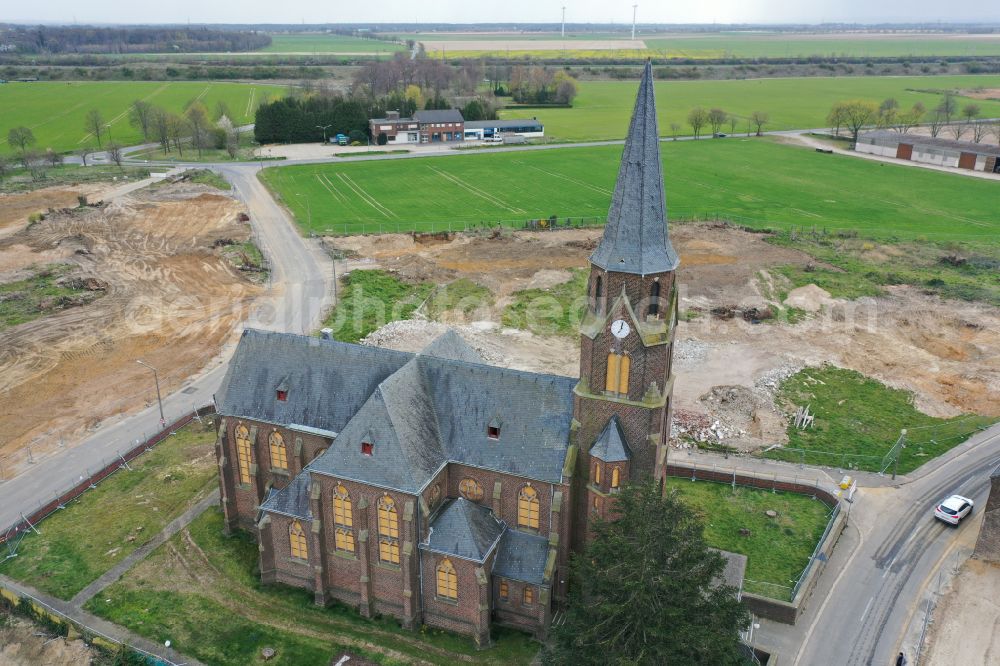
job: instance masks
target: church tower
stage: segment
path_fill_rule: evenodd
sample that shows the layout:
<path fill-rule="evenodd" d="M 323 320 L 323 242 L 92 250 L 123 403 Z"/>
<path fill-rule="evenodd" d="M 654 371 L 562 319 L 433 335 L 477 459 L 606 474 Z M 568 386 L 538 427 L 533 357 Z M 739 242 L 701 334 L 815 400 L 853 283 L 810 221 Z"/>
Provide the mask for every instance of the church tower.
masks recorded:
<path fill-rule="evenodd" d="M 662 475 L 671 418 L 673 379 L 672 356 L 677 316 L 675 273 L 680 261 L 669 240 L 651 64 L 647 62 L 640 84 L 603 237 L 590 259 L 591 271 L 588 287 L 588 309 L 581 324 L 580 380 L 574 397 L 575 443 L 578 447 L 575 487 L 577 525 L 574 530 L 577 548 L 585 540 L 592 515 L 608 516 L 606 504 L 626 481 Z"/>

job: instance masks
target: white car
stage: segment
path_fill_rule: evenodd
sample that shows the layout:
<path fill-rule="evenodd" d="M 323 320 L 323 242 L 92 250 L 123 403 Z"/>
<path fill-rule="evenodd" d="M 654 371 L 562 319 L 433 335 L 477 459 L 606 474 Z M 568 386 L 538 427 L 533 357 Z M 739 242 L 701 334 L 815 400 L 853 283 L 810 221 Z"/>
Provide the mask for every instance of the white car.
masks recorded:
<path fill-rule="evenodd" d="M 974 505 L 973 500 L 959 495 L 953 495 L 936 506 L 934 512 L 934 517 L 952 525 L 958 525 L 961 520 L 972 513 Z"/>

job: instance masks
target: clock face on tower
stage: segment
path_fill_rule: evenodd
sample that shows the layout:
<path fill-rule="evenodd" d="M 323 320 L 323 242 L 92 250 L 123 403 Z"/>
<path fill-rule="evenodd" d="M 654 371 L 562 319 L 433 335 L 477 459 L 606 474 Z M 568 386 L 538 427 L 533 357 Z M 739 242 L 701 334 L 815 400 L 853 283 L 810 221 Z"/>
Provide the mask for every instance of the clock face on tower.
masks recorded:
<path fill-rule="evenodd" d="M 614 321 L 611 325 L 611 331 L 614 336 L 619 339 L 623 339 L 629 335 L 631 329 L 629 325 L 626 321 L 620 319 Z"/>

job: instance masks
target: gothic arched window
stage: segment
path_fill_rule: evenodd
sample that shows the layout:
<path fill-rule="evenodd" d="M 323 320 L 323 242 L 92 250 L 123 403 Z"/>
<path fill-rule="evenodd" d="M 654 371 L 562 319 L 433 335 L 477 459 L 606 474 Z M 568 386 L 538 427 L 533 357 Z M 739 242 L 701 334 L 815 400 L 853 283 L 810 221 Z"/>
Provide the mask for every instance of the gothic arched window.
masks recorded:
<path fill-rule="evenodd" d="M 520 491 L 518 501 L 518 526 L 534 529 L 539 529 L 539 502 L 536 489 L 529 485 L 525 485 Z"/>

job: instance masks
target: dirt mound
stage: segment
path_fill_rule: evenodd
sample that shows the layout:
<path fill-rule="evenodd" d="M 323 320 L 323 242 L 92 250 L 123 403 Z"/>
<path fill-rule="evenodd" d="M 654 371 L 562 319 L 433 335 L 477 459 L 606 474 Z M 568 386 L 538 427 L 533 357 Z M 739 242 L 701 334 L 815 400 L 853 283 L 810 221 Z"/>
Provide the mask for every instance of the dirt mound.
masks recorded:
<path fill-rule="evenodd" d="M 0 280 L 7 282 L 29 266 L 60 262 L 73 266 L 67 278 L 77 288 L 106 292 L 101 299 L 0 331 L 0 388 L 5 404 L 19 405 L 17 409 L 0 411 L 0 430 L 5 434 L 0 456 L 14 452 L 30 441 L 36 456 L 57 445 L 60 438 L 71 441 L 104 419 L 156 401 L 147 374 L 134 360 L 141 358 L 158 368 L 162 392 L 169 393 L 216 355 L 259 290 L 224 259 L 215 241 L 227 238 L 239 242 L 249 239 L 249 228 L 235 220 L 242 207 L 231 198 L 189 184 L 181 194 L 168 185 L 155 190 L 141 189 L 125 198 L 100 207 L 59 212 L 0 241 Z M 7 464 L 8 476 L 16 465 Z"/>
<path fill-rule="evenodd" d="M 825 305 L 831 304 L 835 302 L 831 297 L 830 293 L 814 284 L 811 284 L 790 290 L 783 304 L 790 307 L 796 307 L 811 312 L 818 312 Z"/>

